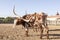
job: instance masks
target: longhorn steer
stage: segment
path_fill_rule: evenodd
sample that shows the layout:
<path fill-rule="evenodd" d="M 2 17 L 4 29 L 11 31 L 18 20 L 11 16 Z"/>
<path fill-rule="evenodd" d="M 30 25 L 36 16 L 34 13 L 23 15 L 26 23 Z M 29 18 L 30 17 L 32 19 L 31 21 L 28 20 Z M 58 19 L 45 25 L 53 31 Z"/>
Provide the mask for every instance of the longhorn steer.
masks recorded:
<path fill-rule="evenodd" d="M 35 27 L 37 32 L 39 28 L 41 33 L 39 34 L 41 34 L 40 38 L 42 38 L 43 30 L 46 29 L 47 35 L 46 33 L 47 37 L 48 38 L 49 38 L 48 31 L 49 33 L 47 23 L 46 17 L 47 19 L 47 15 L 44 13 L 39 14 L 35 13 L 31 15 L 32 19 L 34 16 L 34 20 L 33 27 L 34 29 Z M 28 17 L 30 16 L 28 15 L 27 15 Z M 31 18 L 26 18 L 29 19 Z M 26 17 L 25 15 L 24 17 Z M 28 33 L 27 32 L 27 34 L 28 34 Z"/>
<path fill-rule="evenodd" d="M 16 25 L 17 24 L 22 24 L 26 29 L 25 28 L 26 34 L 27 37 L 28 35 L 29 27 L 35 28 L 34 27 L 41 29 L 40 30 L 41 34 L 40 38 L 42 38 L 43 30 L 43 28 L 46 28 L 47 34 L 47 38 L 49 38 L 48 33 L 48 29 L 46 19 L 47 16 L 43 13 L 41 14 L 35 14 L 37 13 L 30 15 L 26 15 L 23 17 L 21 17 L 16 14 L 14 10 L 16 9 L 13 9 L 13 13 L 19 17 L 16 17 L 18 18 L 14 20 L 14 22 L 13 29 Z"/>

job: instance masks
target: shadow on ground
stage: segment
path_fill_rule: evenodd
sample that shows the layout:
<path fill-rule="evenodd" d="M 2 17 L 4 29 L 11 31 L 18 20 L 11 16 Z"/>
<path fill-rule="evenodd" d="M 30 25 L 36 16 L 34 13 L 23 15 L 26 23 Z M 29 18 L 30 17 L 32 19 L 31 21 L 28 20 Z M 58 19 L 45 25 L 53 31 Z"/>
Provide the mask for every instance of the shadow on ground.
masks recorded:
<path fill-rule="evenodd" d="M 56 34 L 52 33 L 54 34 L 49 34 L 49 39 L 60 39 L 60 33 L 59 34 L 55 33 Z M 36 35 L 29 34 L 29 37 L 40 36 L 40 34 L 36 34 L 38 35 L 34 34 Z M 51 29 L 53 30 L 49 30 L 49 32 L 54 31 L 52 32 L 56 31 L 59 31 L 60 32 L 60 29 Z M 47 35 L 45 34 L 43 34 L 43 37 Z M 43 39 L 47 39 L 45 38 L 47 37 L 43 38 Z M 52 36 L 52 37 L 51 38 L 51 36 Z"/>

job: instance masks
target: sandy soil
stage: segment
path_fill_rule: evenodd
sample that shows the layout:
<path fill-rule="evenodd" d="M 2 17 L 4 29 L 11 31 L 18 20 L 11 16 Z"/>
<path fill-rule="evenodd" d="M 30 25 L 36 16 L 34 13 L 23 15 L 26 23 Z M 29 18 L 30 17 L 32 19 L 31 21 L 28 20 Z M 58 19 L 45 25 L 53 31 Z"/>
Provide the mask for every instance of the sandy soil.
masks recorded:
<path fill-rule="evenodd" d="M 29 37 L 26 37 L 25 34 L 25 30 L 21 28 L 23 27 L 20 25 L 16 26 L 13 30 L 13 26 L 12 28 L 13 24 L 0 24 L 0 40 L 60 40 L 60 26 L 48 26 L 49 28 L 49 39 L 46 39 L 46 34 L 45 36 L 46 33 L 44 31 L 43 39 L 40 39 L 40 35 L 39 37 L 40 33 L 39 31 L 37 32 L 35 32 L 31 29 L 29 29 Z"/>

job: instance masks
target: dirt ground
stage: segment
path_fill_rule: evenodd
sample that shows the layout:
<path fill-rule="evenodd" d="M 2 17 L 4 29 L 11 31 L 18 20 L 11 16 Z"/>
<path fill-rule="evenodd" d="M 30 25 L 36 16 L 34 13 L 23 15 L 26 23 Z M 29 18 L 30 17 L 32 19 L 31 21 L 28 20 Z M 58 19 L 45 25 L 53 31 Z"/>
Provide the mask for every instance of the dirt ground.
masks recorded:
<path fill-rule="evenodd" d="M 46 32 L 44 31 L 43 39 L 40 39 L 40 35 L 39 37 L 40 33 L 38 30 L 38 32 L 34 32 L 32 29 L 29 29 L 29 37 L 26 37 L 25 35 L 25 31 L 26 30 L 22 29 L 22 25 L 19 25 L 14 28 L 13 27 L 12 28 L 13 24 L 0 24 L 0 40 L 60 40 L 60 26 L 48 26 L 49 28 L 49 39 L 46 39 Z"/>

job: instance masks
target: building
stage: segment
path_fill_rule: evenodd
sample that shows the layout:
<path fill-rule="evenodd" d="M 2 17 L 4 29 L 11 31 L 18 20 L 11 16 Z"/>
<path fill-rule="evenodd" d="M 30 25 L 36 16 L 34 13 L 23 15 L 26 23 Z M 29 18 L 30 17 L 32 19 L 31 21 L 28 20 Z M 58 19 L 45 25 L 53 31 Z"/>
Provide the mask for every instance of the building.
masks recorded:
<path fill-rule="evenodd" d="M 59 25 L 60 23 L 60 16 L 58 12 L 57 13 L 57 14 L 53 16 L 48 16 L 47 19 L 47 23 L 49 24 L 53 24 L 51 25 L 55 24 L 53 25 Z"/>

